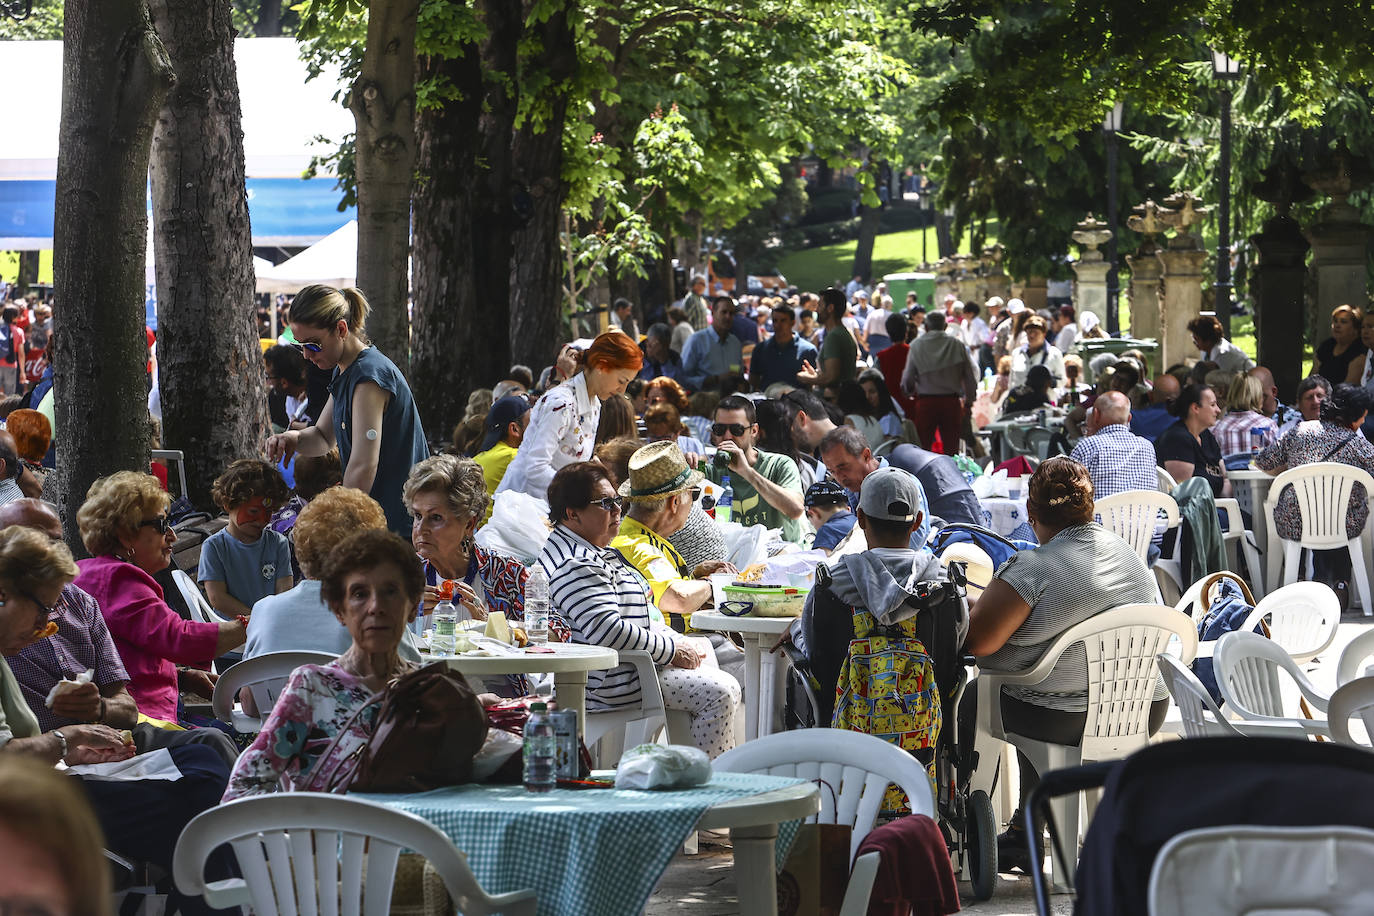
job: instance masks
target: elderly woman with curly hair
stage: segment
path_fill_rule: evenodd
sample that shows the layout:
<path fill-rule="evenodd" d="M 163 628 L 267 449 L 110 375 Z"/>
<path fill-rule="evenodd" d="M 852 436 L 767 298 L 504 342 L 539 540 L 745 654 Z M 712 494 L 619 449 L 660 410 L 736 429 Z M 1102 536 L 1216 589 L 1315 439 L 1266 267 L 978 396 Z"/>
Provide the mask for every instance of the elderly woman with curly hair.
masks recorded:
<path fill-rule="evenodd" d="M 247 621 L 244 617 L 212 624 L 182 619 L 165 601 L 162 588 L 152 576 L 169 566 L 176 535 L 167 514 L 169 497 L 152 475 L 124 470 L 94 482 L 77 516 L 82 541 L 92 557 L 78 562 L 81 572 L 74 583 L 96 599 L 129 677 L 128 689 L 143 715 L 177 723 L 179 689 L 210 698 L 215 677 L 206 670 L 213 659 L 244 644 Z"/>

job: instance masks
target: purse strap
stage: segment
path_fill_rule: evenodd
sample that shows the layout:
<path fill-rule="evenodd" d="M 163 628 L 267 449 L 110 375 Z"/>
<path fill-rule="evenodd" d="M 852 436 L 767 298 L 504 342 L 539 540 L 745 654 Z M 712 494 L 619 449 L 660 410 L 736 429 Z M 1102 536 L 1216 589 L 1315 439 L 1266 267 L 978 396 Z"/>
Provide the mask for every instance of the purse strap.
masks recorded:
<path fill-rule="evenodd" d="M 319 756 L 318 760 L 323 764 L 337 748 L 339 744 L 348 734 L 363 712 L 374 705 L 381 703 L 386 697 L 386 689 L 372 695 L 349 717 Z M 349 754 L 335 760 L 332 768 L 327 771 L 323 792 L 343 794 L 347 789 L 346 777 L 339 774 L 345 763 L 359 757 L 366 748 L 368 742 L 365 742 Z M 356 771 L 356 767 L 348 772 L 349 777 Z"/>
<path fill-rule="evenodd" d="M 1331 460 L 1331 458 L 1353 440 L 1358 433 L 1352 430 L 1348 432 L 1347 436 L 1325 454 L 1321 460 L 1323 462 Z"/>

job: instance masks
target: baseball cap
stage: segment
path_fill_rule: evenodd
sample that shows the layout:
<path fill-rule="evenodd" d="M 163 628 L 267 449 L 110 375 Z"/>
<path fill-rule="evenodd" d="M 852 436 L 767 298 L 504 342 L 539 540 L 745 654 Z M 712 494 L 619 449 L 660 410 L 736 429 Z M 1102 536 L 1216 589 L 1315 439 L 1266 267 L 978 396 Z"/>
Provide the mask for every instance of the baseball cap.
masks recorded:
<path fill-rule="evenodd" d="M 1023 301 L 1019 298 L 1013 298 L 1008 301 L 1006 305 L 1008 313 L 1013 315 L 1024 311 L 1026 307 Z"/>
<path fill-rule="evenodd" d="M 921 509 L 920 485 L 910 473 L 897 468 L 888 466 L 882 467 L 865 477 L 860 488 L 859 507 L 867 518 L 883 520 L 914 522 Z"/>
<path fill-rule="evenodd" d="M 485 422 L 485 435 L 477 451 L 479 454 L 493 448 L 503 436 L 509 423 L 519 420 L 531 407 L 528 400 L 521 396 L 511 395 L 496 400 L 488 412 Z"/>
<path fill-rule="evenodd" d="M 848 504 L 848 492 L 836 481 L 829 479 L 823 479 L 809 486 L 804 495 L 804 506 L 808 508 L 822 506 Z"/>

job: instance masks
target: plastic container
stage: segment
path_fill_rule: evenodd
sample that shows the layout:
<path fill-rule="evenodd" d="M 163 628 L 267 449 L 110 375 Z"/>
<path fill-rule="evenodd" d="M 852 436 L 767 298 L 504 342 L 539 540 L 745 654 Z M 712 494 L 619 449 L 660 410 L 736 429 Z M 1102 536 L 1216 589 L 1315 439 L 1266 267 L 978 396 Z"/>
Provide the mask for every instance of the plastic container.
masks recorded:
<path fill-rule="evenodd" d="M 808 590 L 790 587 L 759 587 L 727 585 L 721 588 L 725 601 L 746 601 L 754 603 L 754 608 L 749 616 L 762 617 L 795 617 L 801 615 Z"/>
<path fill-rule="evenodd" d="M 548 577 L 541 563 L 535 563 L 529 569 L 524 595 L 525 600 L 524 613 L 525 632 L 529 643 L 533 645 L 546 645 L 548 640 L 549 588 Z"/>
<path fill-rule="evenodd" d="M 525 788 L 531 792 L 546 792 L 555 788 L 557 776 L 557 746 L 555 725 L 548 713 L 547 703 L 536 702 L 530 705 L 531 714 L 523 730 L 523 780 Z"/>
<path fill-rule="evenodd" d="M 733 490 L 730 484 L 730 478 L 728 474 L 722 476 L 722 490 L 717 499 L 715 510 L 715 517 L 718 522 L 728 522 L 732 521 Z"/>

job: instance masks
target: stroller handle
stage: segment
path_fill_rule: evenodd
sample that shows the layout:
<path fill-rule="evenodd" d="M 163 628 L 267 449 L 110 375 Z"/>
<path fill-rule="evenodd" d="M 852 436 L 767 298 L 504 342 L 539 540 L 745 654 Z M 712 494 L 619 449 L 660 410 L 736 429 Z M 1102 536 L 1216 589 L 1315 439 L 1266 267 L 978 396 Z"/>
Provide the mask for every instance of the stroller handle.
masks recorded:
<path fill-rule="evenodd" d="M 1052 916 L 1049 888 L 1041 867 L 1039 839 L 1042 825 L 1048 825 L 1052 844 L 1052 855 L 1057 855 L 1062 862 L 1068 862 L 1057 829 L 1049 810 L 1049 802 L 1057 797 L 1103 787 L 1109 774 L 1121 761 L 1105 761 L 1054 770 L 1042 775 L 1040 783 L 1029 794 L 1024 804 L 1023 815 L 1031 857 L 1031 875 L 1033 891 L 1038 916 Z"/>

